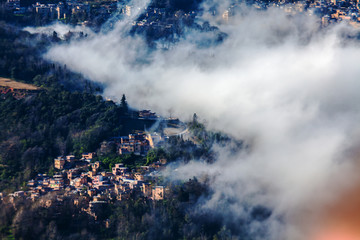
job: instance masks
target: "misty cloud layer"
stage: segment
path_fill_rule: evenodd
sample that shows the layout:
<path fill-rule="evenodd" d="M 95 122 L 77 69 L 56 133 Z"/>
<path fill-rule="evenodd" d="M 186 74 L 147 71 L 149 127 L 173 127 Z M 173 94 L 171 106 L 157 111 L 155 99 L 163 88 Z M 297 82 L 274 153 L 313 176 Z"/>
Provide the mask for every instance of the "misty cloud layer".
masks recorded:
<path fill-rule="evenodd" d="M 189 120 L 194 111 L 207 122 L 210 129 L 220 130 L 238 139 L 243 139 L 251 145 L 251 151 L 233 157 L 224 149 L 218 149 L 220 156 L 217 162 L 210 165 L 195 161 L 185 165 L 176 166 L 177 170 L 168 173 L 175 179 L 185 179 L 207 175 L 212 179 L 213 196 L 199 204 L 199 209 L 211 209 L 222 214 L 231 214 L 239 218 L 249 218 L 249 207 L 261 205 L 273 210 L 271 217 L 264 221 L 254 221 L 250 226 L 250 230 L 257 239 L 310 239 L 306 236 L 307 224 L 317 220 L 314 216 L 318 208 L 335 197 L 356 179 L 353 149 L 358 146 L 359 135 L 358 128 L 360 104 L 360 88 L 358 60 L 360 49 L 357 42 L 343 37 L 345 33 L 351 36 L 355 31 L 344 24 L 321 30 L 317 18 L 303 15 L 289 17 L 278 8 L 260 12 L 253 11 L 235 16 L 226 24 L 219 23 L 218 28 L 228 36 L 222 44 L 211 44 L 211 39 L 215 37 L 211 32 L 204 33 L 189 29 L 187 35 L 176 44 L 165 50 L 160 47 L 155 51 L 150 51 L 140 36 L 128 36 L 126 26 L 120 22 L 112 31 L 91 36 L 86 39 L 52 47 L 45 57 L 53 61 L 61 63 L 95 81 L 106 84 L 105 95 L 118 99 L 124 92 L 132 106 L 141 109 L 151 109 L 165 116 L 171 111 L 173 116 L 178 116 L 183 120 Z"/>
<path fill-rule="evenodd" d="M 76 32 L 78 33 L 83 32 L 83 34 L 87 34 L 89 35 L 94 34 L 92 30 L 83 26 L 72 26 L 59 23 L 55 23 L 53 24 L 48 26 L 40 27 L 27 27 L 23 29 L 33 34 L 36 33 L 52 36 L 54 31 L 57 33 L 59 38 L 64 39 L 64 37 L 67 33 L 72 32 Z"/>

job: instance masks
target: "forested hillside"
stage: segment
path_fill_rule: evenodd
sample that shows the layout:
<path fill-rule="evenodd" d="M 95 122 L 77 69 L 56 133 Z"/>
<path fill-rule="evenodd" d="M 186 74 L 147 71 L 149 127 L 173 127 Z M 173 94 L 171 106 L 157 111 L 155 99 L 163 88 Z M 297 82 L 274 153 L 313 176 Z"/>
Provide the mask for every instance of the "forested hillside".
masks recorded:
<path fill-rule="evenodd" d="M 24 180 L 29 179 L 35 173 L 47 171 L 53 163 L 53 158 L 62 154 L 74 153 L 78 155 L 86 151 L 93 151 L 97 149 L 101 141 L 111 136 L 116 136 L 122 133 L 123 130 L 119 120 L 126 114 L 123 108 L 110 101 L 104 101 L 101 96 L 97 96 L 87 93 L 72 93 L 65 91 L 49 90 L 23 99 L 17 100 L 10 95 L 4 97 L 0 99 L 0 140 L 1 182 L 0 189 L 6 188 L 11 183 L 16 182 L 18 187 Z"/>
<path fill-rule="evenodd" d="M 69 33 L 65 39 L 61 40 L 55 31 L 51 36 L 42 34 L 31 34 L 16 27 L 15 22 L 11 23 L 0 22 L 0 77 L 34 85 L 36 90 L 29 92 L 24 91 L 19 95 L 14 94 L 13 90 L 0 92 L 0 239 L 7 239 L 220 239 L 230 239 L 232 235 L 243 236 L 242 228 L 238 229 L 225 223 L 222 217 L 198 209 L 198 204 L 212 194 L 208 184 L 210 180 L 206 175 L 199 181 L 195 177 L 184 181 L 172 181 L 158 174 L 162 169 L 151 170 L 152 175 L 141 172 L 143 167 L 151 169 L 161 160 L 167 163 L 179 160 L 185 163 L 195 159 L 200 159 L 212 163 L 216 156 L 212 149 L 213 144 L 224 146 L 233 140 L 219 133 L 208 132 L 203 124 L 198 121 L 196 116 L 186 127 L 191 137 L 185 140 L 181 136 L 164 137 L 162 144 L 151 149 L 144 155 L 126 154 L 119 154 L 112 139 L 149 127 L 156 120 L 138 118 L 137 112 L 128 106 L 124 95 L 121 104 L 105 100 L 101 96 L 101 86 L 93 83 L 80 74 L 72 72 L 64 65 L 54 64 L 43 59 L 42 55 L 53 43 L 66 44 L 71 37 L 82 38 L 87 37 L 80 33 Z M 70 170 L 54 170 L 54 158 L 63 155 L 74 154 L 78 160 L 84 152 L 98 152 L 97 156 L 81 170 L 81 176 L 70 177 Z M 129 169 L 129 175 L 141 174 L 144 179 L 136 182 L 142 183 L 152 191 L 150 195 L 137 187 L 130 189 L 118 175 L 112 173 L 113 167 L 120 163 Z M 171 12 L 196 10 L 200 1 L 185 1 L 155 1 L 154 5 L 163 3 Z M 42 176 L 50 177 L 52 182 L 59 173 L 66 184 L 62 188 L 53 191 L 39 186 L 31 188 L 29 183 L 35 180 L 38 184 L 44 180 Z M 109 175 L 112 183 L 117 179 L 114 188 L 118 189 L 121 182 L 124 189 L 120 192 L 107 189 L 95 189 L 95 178 Z M 150 28 L 145 31 L 152 40 L 167 36 L 167 32 L 159 34 Z M 105 154 L 98 149 L 104 140 L 113 145 Z M 154 191 L 158 187 L 165 189 L 160 198 L 156 200 Z M 72 181 L 81 179 L 87 183 L 76 188 Z M 198 27 L 202 31 L 214 31 L 207 24 Z M 235 142 L 233 151 L 242 149 L 242 142 Z M 180 29 L 183 19 L 179 19 L 175 25 Z M 91 169 L 96 163 L 100 165 L 99 169 Z M 22 198 L 16 195 L 22 192 L 27 192 Z M 193 20 L 189 18 L 187 24 L 193 24 Z M 92 207 L 97 203 L 101 203 L 100 207 Z"/>
<path fill-rule="evenodd" d="M 43 34 L 31 34 L 18 28 L 16 26 L 0 21 L 0 76 L 20 80 L 29 83 L 33 83 L 39 86 L 43 86 L 49 88 L 56 88 L 63 87 L 68 90 L 75 91 L 73 90 L 82 91 L 93 92 L 101 90 L 99 87 L 87 80 L 82 75 L 69 71 L 65 66 L 61 66 L 47 61 L 43 59 L 42 55 L 50 44 L 55 42 L 59 42 L 60 40 L 55 32 L 51 37 Z"/>

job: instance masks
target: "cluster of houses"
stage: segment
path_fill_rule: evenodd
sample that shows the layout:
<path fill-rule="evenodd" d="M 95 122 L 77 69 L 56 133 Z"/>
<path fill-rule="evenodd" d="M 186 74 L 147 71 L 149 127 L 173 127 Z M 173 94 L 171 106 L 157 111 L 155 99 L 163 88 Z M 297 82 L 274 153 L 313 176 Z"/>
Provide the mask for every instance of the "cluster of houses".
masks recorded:
<path fill-rule="evenodd" d="M 127 136 L 118 137 L 113 139 L 117 147 L 117 151 L 120 155 L 125 154 L 129 154 L 133 153 L 137 155 L 146 155 L 148 151 L 156 146 L 160 146 L 164 139 L 160 134 L 154 133 L 150 134 L 150 133 L 139 132 L 135 134 L 130 134 Z"/>
<path fill-rule="evenodd" d="M 112 168 L 110 172 L 105 171 L 101 171 L 101 163 L 93 160 L 96 156 L 96 152 L 82 153 L 81 158 L 77 158 L 73 155 L 61 156 L 54 159 L 54 167 L 57 171 L 56 175 L 50 176 L 43 174 L 39 174 L 33 179 L 27 182 L 27 191 L 17 191 L 8 195 L 11 203 L 16 207 L 17 199 L 37 201 L 44 207 L 49 208 L 54 208 L 61 207 L 63 203 L 64 197 L 70 195 L 74 197 L 74 204 L 80 206 L 82 211 L 86 212 L 96 220 L 101 216 L 101 210 L 109 203 L 115 201 L 120 201 L 135 197 L 142 197 L 156 201 L 163 200 L 168 189 L 161 185 L 154 184 L 157 180 L 157 173 L 166 165 L 166 160 L 162 159 L 148 166 L 142 166 L 136 169 L 130 169 L 121 163 L 116 164 Z M 131 153 L 145 155 L 150 148 L 156 147 L 162 141 L 162 137 L 157 134 L 150 134 L 140 131 L 136 133 L 121 137 L 115 139 L 119 154 L 126 154 Z M 54 193 L 56 197 L 46 197 Z M 0 198 L 3 198 L 2 193 Z"/>
<path fill-rule="evenodd" d="M 279 6 L 287 12 L 291 14 L 295 14 L 299 12 L 304 12 L 310 15 L 316 15 L 320 16 L 322 26 L 325 27 L 330 24 L 335 23 L 341 21 L 346 21 L 356 27 L 359 27 L 360 15 L 359 0 L 315 0 L 315 1 L 308 3 L 304 1 L 298 1 L 292 4 L 281 4 L 281 1 Z"/>
<path fill-rule="evenodd" d="M 153 112 L 150 110 L 142 110 L 138 112 L 139 116 L 139 118 L 146 119 L 153 119 L 155 120 L 159 118 L 159 116 L 157 116 L 155 112 Z"/>
<path fill-rule="evenodd" d="M 94 153 L 83 153 L 81 159 L 76 159 L 74 155 L 60 156 L 54 159 L 54 168 L 59 170 L 68 169 L 76 167 L 81 167 L 85 165 L 85 166 L 97 155 Z"/>
<path fill-rule="evenodd" d="M 95 153 L 84 153 L 81 159 L 77 160 L 71 155 L 54 159 L 54 165 L 59 171 L 57 174 L 51 177 L 44 174 L 39 174 L 27 183 L 27 191 L 19 191 L 9 194 L 11 202 L 15 204 L 17 198 L 28 199 L 32 201 L 38 201 L 45 207 L 55 207 L 61 205 L 64 196 L 70 195 L 74 196 L 74 204 L 81 206 L 82 211 L 86 212 L 96 220 L 101 212 L 102 207 L 113 201 L 120 201 L 136 197 L 144 197 L 156 201 L 163 200 L 168 189 L 161 185 L 152 184 L 157 181 L 156 173 L 165 166 L 167 160 L 163 159 L 149 166 L 144 166 L 131 170 L 120 163 L 114 165 L 111 172 L 101 171 L 100 162 L 89 162 L 95 155 Z M 58 193 L 56 198 L 41 198 L 49 193 Z M 77 163 L 84 162 L 81 164 Z"/>
<path fill-rule="evenodd" d="M 119 2 L 113 1 L 98 2 L 97 4 L 90 4 L 87 2 L 83 2 L 75 0 L 65 1 L 52 4 L 41 2 L 37 2 L 30 6 L 23 6 L 20 4 L 20 0 L 7 0 L 5 4 L 6 9 L 18 15 L 30 14 L 34 14 L 41 17 L 46 17 L 52 20 L 58 19 L 59 20 L 67 19 L 72 16 L 77 15 L 82 15 L 81 24 L 86 25 L 92 25 L 92 20 L 95 13 L 97 17 L 102 17 L 106 18 L 112 14 L 116 14 L 125 17 L 133 17 L 139 9 L 132 5 L 119 4 Z M 146 7 L 143 9 L 145 18 L 133 22 L 132 24 L 142 28 L 148 28 L 150 27 L 160 32 L 170 32 L 175 30 L 179 19 L 187 19 L 189 18 L 194 19 L 196 15 L 195 11 L 184 13 L 186 12 L 179 11 L 174 14 L 170 14 L 166 8 Z"/>
<path fill-rule="evenodd" d="M 143 134 L 129 134 L 129 136 L 124 136 L 119 138 L 116 142 L 117 147 L 119 155 L 133 153 L 139 155 L 144 155 L 149 151 L 150 147 L 150 142 L 148 139 L 147 135 Z"/>
<path fill-rule="evenodd" d="M 152 8 L 148 7 L 150 8 L 145 9 L 144 16 L 146 17 L 133 21 L 132 25 L 137 27 L 139 29 L 147 29 L 149 28 L 153 30 L 158 33 L 169 33 L 176 32 L 180 22 L 193 21 L 196 16 L 196 11 L 185 12 L 180 10 L 174 13 L 170 13 L 164 8 Z"/>
<path fill-rule="evenodd" d="M 89 14 L 90 12 L 90 5 L 88 4 L 76 1 L 71 1 L 61 2 L 54 4 L 50 4 L 37 2 L 34 4 L 28 7 L 21 6 L 20 0 L 7 0 L 6 4 L 6 8 L 13 11 L 15 15 L 16 14 L 23 14 L 27 12 L 32 12 L 42 16 L 48 16 L 54 19 L 62 19 L 72 14 L 76 14 L 80 13 Z"/>
<path fill-rule="evenodd" d="M 68 1 L 64 3 L 62 2 L 57 3 L 59 4 L 44 4 L 37 2 L 38 3 L 32 5 L 33 10 L 38 14 L 43 15 L 49 15 L 53 18 L 62 19 L 67 17 L 67 15 L 76 14 L 80 13 L 89 14 L 90 12 L 90 5 L 84 3 Z"/>
<path fill-rule="evenodd" d="M 112 146 L 116 146 L 116 151 L 119 155 L 130 154 L 145 156 L 148 152 L 152 148 L 161 146 L 164 142 L 167 137 L 155 132 L 153 133 L 146 133 L 142 131 L 138 131 L 137 133 L 119 137 L 114 137 L 107 141 L 101 142 L 100 153 L 108 153 L 114 151 Z"/>
<path fill-rule="evenodd" d="M 112 138 L 112 142 L 116 145 L 117 153 L 121 155 L 128 154 L 132 154 L 144 156 L 147 154 L 150 149 L 161 145 L 164 141 L 164 137 L 156 132 L 151 134 L 140 131 L 134 134 L 130 134 L 127 136 L 116 137 Z M 76 159 L 74 155 L 62 156 L 58 157 L 54 159 L 54 168 L 59 170 L 68 169 L 76 167 L 80 167 L 88 164 L 95 157 L 95 153 L 84 153 L 81 159 Z M 101 145 L 108 143 L 106 142 Z"/>
<path fill-rule="evenodd" d="M 330 24 L 335 23 L 341 21 L 348 21 L 352 26 L 356 27 L 360 27 L 360 5 L 359 0 L 320 0 L 306 1 L 302 0 L 298 1 L 280 0 L 274 0 L 269 2 L 260 0 L 255 0 L 253 3 L 253 8 L 263 10 L 269 7 L 279 8 L 281 9 L 290 15 L 294 15 L 300 13 L 304 13 L 310 15 L 316 15 L 320 17 L 322 26 L 325 27 Z M 238 8 L 241 8 L 241 1 L 236 2 L 226 10 L 222 13 L 222 17 L 225 22 L 229 21 L 229 18 L 235 14 Z"/>
<path fill-rule="evenodd" d="M 269 1 L 255 0 L 252 5 L 256 9 L 265 9 L 269 7 L 274 7 L 279 8 L 290 14 L 295 14 L 302 12 L 312 15 L 316 15 L 320 16 L 322 25 L 326 26 L 332 23 L 345 20 L 356 26 L 360 26 L 360 5 L 359 0 L 327 0 L 299 1 L 277 0 Z M 22 7 L 19 0 L 7 0 L 6 4 L 6 8 L 14 12 L 14 14 L 23 14 L 27 12 L 33 12 L 42 16 L 46 15 L 54 19 L 64 19 L 71 15 L 81 13 L 89 16 L 91 11 L 92 6 L 87 3 L 80 2 L 75 0 L 56 3 L 58 4 L 46 4 L 38 2 L 29 7 Z M 194 19 L 197 13 L 194 11 L 188 12 L 178 11 L 171 16 L 166 8 L 146 7 L 144 10 L 144 18 L 134 21 L 133 24 L 139 27 L 150 27 L 162 31 L 173 31 L 179 19 Z M 97 11 L 100 14 L 110 14 L 116 12 L 125 16 L 133 16 L 138 9 L 131 5 L 119 5 L 115 2 L 110 1 L 102 4 Z M 238 0 L 233 3 L 228 9 L 221 13 L 224 21 L 228 21 L 241 6 L 244 1 Z M 220 14 L 214 11 L 212 14 Z"/>

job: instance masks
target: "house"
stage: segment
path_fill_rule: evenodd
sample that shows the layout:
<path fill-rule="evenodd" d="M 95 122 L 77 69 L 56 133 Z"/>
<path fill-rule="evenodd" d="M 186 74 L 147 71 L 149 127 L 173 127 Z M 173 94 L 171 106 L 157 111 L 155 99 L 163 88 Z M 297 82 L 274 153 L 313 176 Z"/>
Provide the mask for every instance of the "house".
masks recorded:
<path fill-rule="evenodd" d="M 96 170 L 94 171 L 95 170 L 87 172 L 88 177 L 92 178 L 97 175 L 97 171 Z"/>
<path fill-rule="evenodd" d="M 63 188 L 64 186 L 64 180 L 61 175 L 54 175 L 54 178 L 50 179 L 50 183 L 49 187 L 54 190 L 59 190 Z"/>
<path fill-rule="evenodd" d="M 120 201 L 125 200 L 130 198 L 130 192 L 131 191 L 127 190 L 123 192 L 118 193 L 120 194 L 118 195 L 117 196 L 117 200 L 118 200 Z"/>
<path fill-rule="evenodd" d="M 87 184 L 87 178 L 85 177 L 79 177 L 77 178 L 76 178 L 70 181 L 70 185 L 76 187 L 74 188 L 79 188 L 77 189 L 84 187 L 84 184 Z"/>
<path fill-rule="evenodd" d="M 119 195 L 120 193 L 125 191 L 129 191 L 130 189 L 129 185 L 125 183 L 115 183 L 114 188 L 115 194 Z"/>
<path fill-rule="evenodd" d="M 152 199 L 155 200 L 163 200 L 164 198 L 164 186 L 155 186 L 152 190 Z"/>
<path fill-rule="evenodd" d="M 32 192 L 30 196 L 30 199 L 33 201 L 37 200 L 38 198 L 39 200 L 40 194 L 36 192 Z"/>
<path fill-rule="evenodd" d="M 142 183 L 141 190 L 144 196 L 147 197 L 151 197 L 152 195 L 152 189 L 150 184 L 148 183 Z"/>
<path fill-rule="evenodd" d="M 100 185 L 104 182 L 106 182 L 106 178 L 104 176 L 100 175 L 97 175 L 92 178 L 92 183 L 95 185 Z"/>
<path fill-rule="evenodd" d="M 127 148 L 121 147 L 119 149 L 119 154 L 122 155 L 127 154 L 131 154 L 131 153 Z"/>
<path fill-rule="evenodd" d="M 140 118 L 150 119 L 154 119 L 157 118 L 156 113 L 152 112 L 149 110 L 141 110 L 140 112 L 139 110 L 139 114 L 138 112 Z"/>
<path fill-rule="evenodd" d="M 56 12 L 58 20 L 59 19 L 66 18 L 66 12 L 65 5 L 61 2 L 60 1 L 56 8 Z"/>
<path fill-rule="evenodd" d="M 54 161 L 54 166 L 55 168 L 60 170 L 64 169 L 65 161 L 66 160 L 62 157 L 57 157 L 59 158 L 55 158 Z"/>
<path fill-rule="evenodd" d="M 130 170 L 126 167 L 123 167 L 123 164 L 115 164 L 115 167 L 112 168 L 112 174 L 116 176 L 119 175 L 123 175 L 129 171 Z"/>
<path fill-rule="evenodd" d="M 97 192 L 96 189 L 92 189 L 94 188 L 90 189 L 87 191 L 87 192 L 90 197 L 91 197 L 95 196 Z"/>
<path fill-rule="evenodd" d="M 32 188 L 36 186 L 36 184 L 35 180 L 29 180 L 27 186 L 30 188 Z"/>
<path fill-rule="evenodd" d="M 54 167 L 57 169 L 62 170 L 66 167 L 68 168 L 74 166 L 76 160 L 74 155 L 69 155 L 65 157 L 61 156 L 60 156 L 54 159 Z"/>
<path fill-rule="evenodd" d="M 71 171 L 70 169 L 67 173 L 67 177 L 70 181 L 71 180 L 78 177 L 79 175 L 79 171 L 76 169 L 77 170 L 73 169 Z"/>
<path fill-rule="evenodd" d="M 149 144 L 150 147 L 153 148 L 160 144 L 163 140 L 162 136 L 157 133 L 152 133 L 154 134 L 147 134 L 146 136 L 146 140 L 148 140 Z"/>
<path fill-rule="evenodd" d="M 70 163 L 74 162 L 76 160 L 74 155 L 67 155 L 66 157 L 66 161 Z"/>
<path fill-rule="evenodd" d="M 130 134 L 127 136 L 120 137 L 120 141 L 117 143 L 118 147 L 118 151 L 120 155 L 133 153 L 138 155 L 145 154 L 149 151 L 150 147 L 149 142 L 146 138 L 146 136 L 143 132 L 139 132 L 136 134 Z"/>
<path fill-rule="evenodd" d="M 24 197 L 25 196 L 25 192 L 23 191 L 16 191 L 18 192 L 14 192 L 13 196 L 14 194 L 14 197 Z"/>
<path fill-rule="evenodd" d="M 98 170 L 100 166 L 100 162 L 98 161 L 94 162 L 96 163 L 91 163 L 91 167 L 93 171 L 94 171 Z"/>
<path fill-rule="evenodd" d="M 96 155 L 96 153 L 94 152 L 90 152 L 92 153 L 84 153 L 82 154 L 82 158 L 88 160 L 92 160 Z"/>
<path fill-rule="evenodd" d="M 137 171 L 134 175 L 135 180 L 143 181 L 144 179 L 144 178 L 143 174 L 142 174 L 138 172 Z"/>

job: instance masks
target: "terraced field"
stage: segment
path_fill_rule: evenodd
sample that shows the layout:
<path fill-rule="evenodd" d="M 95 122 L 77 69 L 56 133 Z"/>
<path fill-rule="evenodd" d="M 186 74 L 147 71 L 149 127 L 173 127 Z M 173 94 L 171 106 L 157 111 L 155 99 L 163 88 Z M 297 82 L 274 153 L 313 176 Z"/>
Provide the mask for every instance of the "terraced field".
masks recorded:
<path fill-rule="evenodd" d="M 25 90 L 39 90 L 41 89 L 33 85 L 19 82 L 12 80 L 8 78 L 4 78 L 0 77 L 0 87 L 13 88 L 11 89 L 18 90 L 22 89 Z"/>

